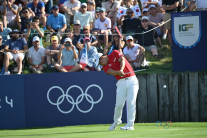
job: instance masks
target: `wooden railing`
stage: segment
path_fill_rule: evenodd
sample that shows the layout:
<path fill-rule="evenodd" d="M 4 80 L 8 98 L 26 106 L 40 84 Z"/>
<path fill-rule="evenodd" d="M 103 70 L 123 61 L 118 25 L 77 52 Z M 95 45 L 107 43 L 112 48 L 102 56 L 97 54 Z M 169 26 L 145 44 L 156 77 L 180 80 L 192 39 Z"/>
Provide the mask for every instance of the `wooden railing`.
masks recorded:
<path fill-rule="evenodd" d="M 137 100 L 137 107 L 136 122 L 154 122 L 158 121 L 189 122 L 187 121 L 196 122 L 203 122 L 207 121 L 207 73 L 175 73 L 173 74 L 145 74 L 137 75 L 139 82 L 140 89 L 139 90 Z"/>

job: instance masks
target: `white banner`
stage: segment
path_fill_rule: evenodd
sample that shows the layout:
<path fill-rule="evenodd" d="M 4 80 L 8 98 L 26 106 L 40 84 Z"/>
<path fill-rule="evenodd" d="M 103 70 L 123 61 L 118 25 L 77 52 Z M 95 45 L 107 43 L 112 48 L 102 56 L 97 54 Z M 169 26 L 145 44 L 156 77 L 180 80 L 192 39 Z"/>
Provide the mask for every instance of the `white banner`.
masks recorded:
<path fill-rule="evenodd" d="M 175 42 L 176 43 L 180 46 L 186 48 L 191 48 L 195 46 L 200 41 L 201 35 L 201 31 L 200 16 L 186 16 L 182 17 L 174 17 L 174 34 L 173 38 Z"/>

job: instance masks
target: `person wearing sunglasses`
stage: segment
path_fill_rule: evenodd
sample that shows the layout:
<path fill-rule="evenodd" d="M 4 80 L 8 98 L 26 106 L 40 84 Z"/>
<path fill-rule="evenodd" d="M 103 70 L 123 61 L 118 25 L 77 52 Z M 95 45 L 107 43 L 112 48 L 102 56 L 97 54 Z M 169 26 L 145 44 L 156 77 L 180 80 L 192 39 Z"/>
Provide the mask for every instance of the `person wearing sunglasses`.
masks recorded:
<path fill-rule="evenodd" d="M 58 63 L 55 64 L 55 67 L 58 71 L 63 72 L 73 72 L 77 71 L 81 69 L 81 65 L 76 63 L 76 61 L 78 58 L 78 51 L 74 45 L 72 44 L 72 40 L 69 38 L 65 38 L 64 44 L 62 46 L 59 51 L 58 56 Z"/>
<path fill-rule="evenodd" d="M 83 27 L 86 25 L 90 24 L 90 28 L 92 28 L 93 22 L 93 18 L 91 13 L 87 11 L 87 4 L 86 3 L 82 3 L 81 5 L 80 12 L 76 13 L 74 16 L 74 21 L 79 20 L 80 22 L 81 28 L 79 29 L 83 30 Z"/>
<path fill-rule="evenodd" d="M 22 8 L 23 7 L 19 7 L 18 10 L 17 15 L 17 19 L 18 23 L 17 23 L 19 30 L 21 30 L 22 33 L 25 29 L 29 28 L 28 27 L 30 22 L 32 22 L 32 18 L 36 16 L 35 15 L 34 13 L 30 8 L 26 7 Z"/>
<path fill-rule="evenodd" d="M 155 46 L 154 38 L 155 40 L 158 36 L 155 30 L 149 31 L 149 30 L 153 29 L 153 27 L 149 25 L 149 18 L 147 16 L 143 16 L 141 21 L 141 25 L 138 29 L 136 33 L 138 34 L 135 36 L 138 41 L 139 44 L 144 47 L 146 51 L 151 51 L 152 55 L 156 57 L 158 56 L 158 50 L 156 44 Z M 143 32 L 148 32 L 143 34 L 142 34 Z"/>
<path fill-rule="evenodd" d="M 78 50 L 82 50 L 84 46 L 84 39 L 87 37 L 89 37 L 91 42 L 91 45 L 95 47 L 97 46 L 98 42 L 97 38 L 92 34 L 90 32 L 90 25 L 86 25 L 83 27 L 83 31 L 84 35 L 81 35 L 80 39 L 78 40 L 77 47 L 80 49 Z"/>

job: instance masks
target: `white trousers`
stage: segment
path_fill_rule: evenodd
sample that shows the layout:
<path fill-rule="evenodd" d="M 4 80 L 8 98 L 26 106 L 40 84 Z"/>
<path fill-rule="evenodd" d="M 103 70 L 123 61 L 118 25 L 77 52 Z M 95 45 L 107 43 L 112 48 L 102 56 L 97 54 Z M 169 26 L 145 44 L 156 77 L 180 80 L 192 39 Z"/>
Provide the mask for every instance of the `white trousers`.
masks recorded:
<path fill-rule="evenodd" d="M 127 100 L 127 112 L 128 110 L 127 119 L 127 124 L 131 126 L 135 125 L 134 124 L 135 117 L 136 111 L 136 100 L 138 92 L 139 87 L 138 80 L 135 75 L 134 76 L 119 80 L 116 85 L 117 86 L 116 97 L 116 102 L 114 114 L 114 121 L 115 123 L 119 123 L 121 122 L 122 114 L 123 109 L 125 101 Z"/>

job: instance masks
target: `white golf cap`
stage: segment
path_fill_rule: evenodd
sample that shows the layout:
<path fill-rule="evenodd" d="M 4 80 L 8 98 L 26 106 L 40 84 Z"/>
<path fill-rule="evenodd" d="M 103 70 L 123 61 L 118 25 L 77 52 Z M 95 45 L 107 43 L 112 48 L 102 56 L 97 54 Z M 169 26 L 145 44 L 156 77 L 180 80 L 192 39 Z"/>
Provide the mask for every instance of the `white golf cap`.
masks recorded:
<path fill-rule="evenodd" d="M 149 9 L 152 8 L 156 8 L 156 6 L 155 5 L 151 5 L 150 4 Z"/>
<path fill-rule="evenodd" d="M 94 60 L 95 58 L 95 66 L 98 66 L 99 65 L 99 61 L 100 57 L 104 54 L 100 53 L 98 53 L 96 54 Z"/>
<path fill-rule="evenodd" d="M 34 36 L 36 37 L 33 37 L 33 42 L 38 41 L 40 41 L 40 38 L 38 36 Z"/>
<path fill-rule="evenodd" d="M 146 8 L 142 10 L 144 11 L 142 12 L 148 12 L 149 11 L 148 8 Z"/>
<path fill-rule="evenodd" d="M 73 41 L 69 38 L 65 38 L 64 42 L 69 42 L 67 41 L 71 42 Z"/>
<path fill-rule="evenodd" d="M 75 24 L 76 24 L 80 25 L 80 21 L 79 20 L 75 20 L 74 23 Z"/>
<path fill-rule="evenodd" d="M 143 16 L 141 20 L 145 20 L 144 19 L 149 21 L 149 18 L 147 16 Z"/>
<path fill-rule="evenodd" d="M 133 40 L 133 37 L 132 36 L 128 36 L 127 35 L 126 40 Z"/>
<path fill-rule="evenodd" d="M 86 3 L 82 3 L 81 6 L 82 8 L 82 6 L 86 6 L 87 8 L 87 4 Z"/>

